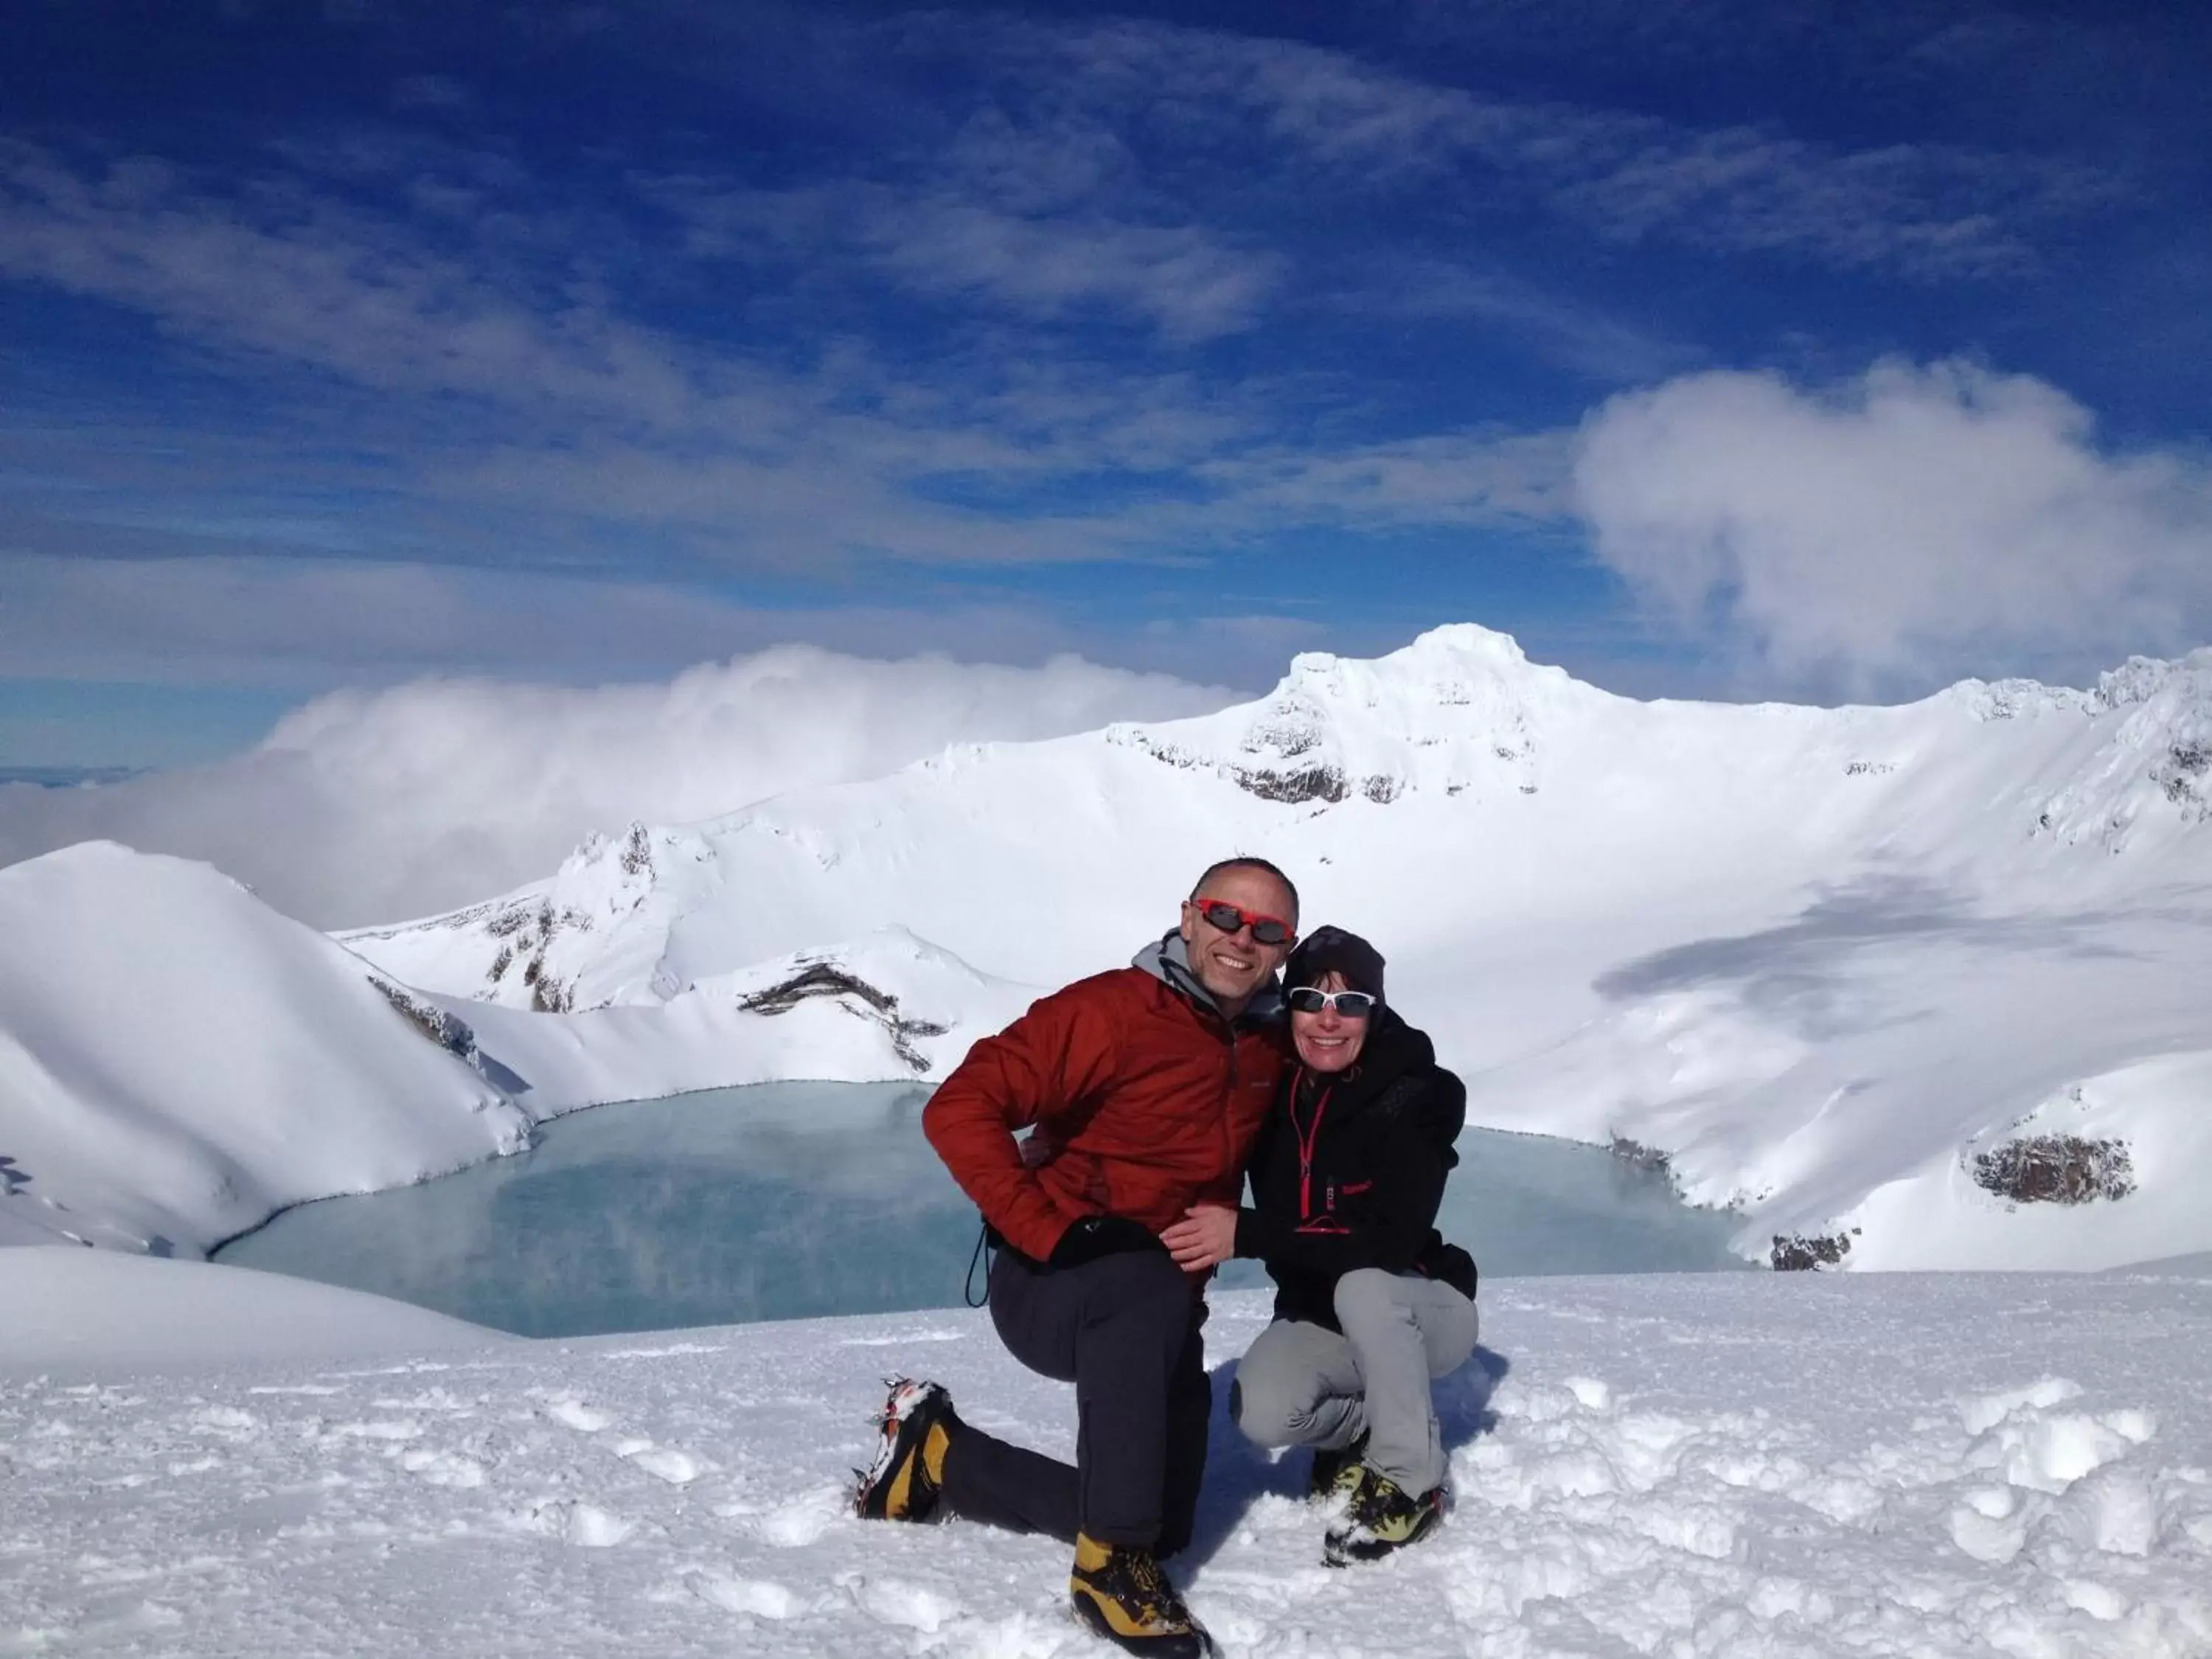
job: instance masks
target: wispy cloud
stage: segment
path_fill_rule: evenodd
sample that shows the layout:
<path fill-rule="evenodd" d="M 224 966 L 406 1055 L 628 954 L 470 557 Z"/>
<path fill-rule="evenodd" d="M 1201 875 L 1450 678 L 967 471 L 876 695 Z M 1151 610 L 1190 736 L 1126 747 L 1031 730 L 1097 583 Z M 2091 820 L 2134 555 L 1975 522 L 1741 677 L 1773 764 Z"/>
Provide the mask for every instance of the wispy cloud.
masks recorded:
<path fill-rule="evenodd" d="M 1147 110 L 1146 121 L 1220 131 L 1237 125 L 1295 159 L 1286 165 L 1334 188 L 1417 189 L 1474 208 L 1492 193 L 1540 205 L 1620 242 L 1660 238 L 1696 248 L 1785 253 L 1844 268 L 1880 268 L 1927 279 L 1987 276 L 2033 261 L 2039 233 L 2099 208 L 2120 187 L 2085 166 L 1942 143 L 1890 143 L 1856 149 L 1741 124 L 1704 130 L 1628 111 L 1496 98 L 1391 71 L 1323 47 L 1121 22 L 1084 33 L 1015 27 L 1004 37 L 1010 48 L 1062 62 L 1097 100 Z"/>
<path fill-rule="evenodd" d="M 316 176 L 390 172 L 402 158 L 372 143 L 299 155 L 318 172 L 269 172 L 243 188 L 218 189 L 157 161 L 84 165 L 19 143 L 0 151 L 0 271 L 140 310 L 194 347 L 350 384 L 390 400 L 344 408 L 348 461 L 313 461 L 299 441 L 256 449 L 252 496 L 283 495 L 319 470 L 331 484 L 446 507 L 445 526 L 401 557 L 483 556 L 469 515 L 501 514 L 493 541 L 528 539 L 571 562 L 623 530 L 663 537 L 671 553 L 710 566 L 816 571 L 858 557 L 983 565 L 1160 556 L 1304 521 L 1357 522 L 1368 503 L 1400 525 L 1431 499 L 1454 524 L 1498 491 L 1354 489 L 1330 498 L 1282 487 L 1289 473 L 1374 475 L 1387 453 L 1370 441 L 1292 453 L 1281 431 L 1316 389 L 1250 376 L 1231 388 L 985 333 L 951 360 L 895 366 L 868 340 L 842 339 L 795 365 L 630 320 L 574 252 L 549 264 L 522 257 L 560 239 L 502 222 L 544 204 L 496 159 L 454 184 L 499 205 L 471 232 L 354 206 Z M 1218 254 L 1200 233 L 1125 225 L 1038 227 L 946 196 L 901 210 L 880 186 L 828 188 L 807 197 L 688 196 L 663 182 L 655 199 L 684 202 L 688 237 L 726 239 L 826 213 L 904 279 L 936 288 L 969 276 L 1011 302 L 1051 309 L 1113 294 L 1176 337 L 1228 325 L 1266 285 L 1267 264 Z M 0 535 L 20 549 L 89 550 L 88 524 L 122 552 L 167 532 L 181 552 L 254 545 L 343 552 L 380 533 L 374 515 L 338 530 L 234 496 L 218 516 L 182 506 L 160 445 L 149 445 L 134 481 L 129 452 L 77 459 L 106 485 L 94 504 L 76 480 L 48 471 L 36 510 L 0 486 Z M 1470 456 L 1494 472 L 1488 435 L 1444 434 L 1423 441 L 1427 454 Z M 1096 504 L 1100 477 L 1121 481 L 1110 507 Z"/>
<path fill-rule="evenodd" d="M 920 189 L 861 179 L 777 192 L 702 189 L 695 180 L 667 180 L 655 187 L 660 200 L 685 215 L 693 253 L 755 262 L 775 252 L 810 264 L 842 252 L 892 284 L 929 297 L 981 299 L 1031 319 L 1055 319 L 1084 309 L 1156 329 L 1169 344 L 1190 344 L 1254 326 L 1280 276 L 1284 260 L 1270 250 L 1241 246 L 1188 220 L 1146 222 L 1119 217 L 1091 205 L 1021 211 L 1024 180 L 987 191 L 981 179 L 939 179 Z"/>
<path fill-rule="evenodd" d="M 1493 262 L 1466 258 L 1453 261 L 1421 255 L 1395 257 L 1367 255 L 1357 285 L 1348 283 L 1334 305 L 1370 318 L 1401 318 L 1413 322 L 1475 319 L 1493 325 L 1497 335 L 1524 355 L 1608 386 L 1656 380 L 1691 366 L 1705 353 L 1698 347 L 1566 295 L 1556 281 L 1547 284 L 1518 275 Z"/>

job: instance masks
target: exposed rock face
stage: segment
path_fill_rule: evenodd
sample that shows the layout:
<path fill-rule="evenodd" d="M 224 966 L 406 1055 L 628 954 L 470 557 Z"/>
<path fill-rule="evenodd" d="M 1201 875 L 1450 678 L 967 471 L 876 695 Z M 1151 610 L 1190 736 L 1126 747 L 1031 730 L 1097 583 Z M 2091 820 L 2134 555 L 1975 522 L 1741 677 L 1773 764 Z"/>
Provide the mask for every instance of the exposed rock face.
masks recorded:
<path fill-rule="evenodd" d="M 2052 1134 L 2027 1137 L 2008 1142 L 1974 1157 L 1972 1171 L 1978 1186 L 2014 1202 L 2087 1203 L 2100 1198 L 2118 1200 L 2136 1190 L 2131 1155 L 2124 1142 L 2116 1139 L 2090 1139 L 2077 1136 Z"/>
<path fill-rule="evenodd" d="M 2212 817 L 2212 648 L 2172 661 L 2138 658 L 2102 676 L 2095 691 L 2077 694 L 2087 714 L 2125 714 L 2088 766 L 2045 802 L 2038 816 L 2037 829 L 2067 842 L 2092 840 L 2116 853 L 2128 846 L 2141 823 L 2152 821 L 2168 806 L 2178 808 L 2183 823 L 2199 825 Z"/>
<path fill-rule="evenodd" d="M 1330 766 L 1314 766 L 1284 772 L 1238 768 L 1231 775 L 1240 788 L 1262 799 L 1291 805 L 1318 800 L 1332 805 L 1343 801 L 1349 793 L 1343 773 Z"/>
<path fill-rule="evenodd" d="M 398 1013 L 428 1040 L 473 1065 L 478 1050 L 475 1036 L 470 1026 L 460 1019 L 400 987 L 372 974 L 368 981 Z"/>
<path fill-rule="evenodd" d="M 898 999 L 825 961 L 807 963 L 788 978 L 740 998 L 739 1006 L 747 1012 L 771 1017 L 787 1013 L 804 1001 L 818 997 L 837 998 L 848 1011 L 884 1025 L 900 1059 L 918 1074 L 928 1073 L 931 1062 L 912 1045 L 915 1038 L 943 1036 L 949 1028 L 943 1024 L 901 1016 Z"/>
<path fill-rule="evenodd" d="M 1852 1246 L 1849 1235 L 1840 1234 L 1776 1236 L 1772 1239 L 1771 1266 L 1777 1271 L 1810 1271 L 1824 1267 L 1839 1267 Z"/>
<path fill-rule="evenodd" d="M 1615 1133 L 1608 1143 L 1608 1150 L 1614 1158 L 1634 1170 L 1665 1179 L 1672 1185 L 1674 1182 L 1670 1157 L 1667 1152 L 1630 1138 Z"/>

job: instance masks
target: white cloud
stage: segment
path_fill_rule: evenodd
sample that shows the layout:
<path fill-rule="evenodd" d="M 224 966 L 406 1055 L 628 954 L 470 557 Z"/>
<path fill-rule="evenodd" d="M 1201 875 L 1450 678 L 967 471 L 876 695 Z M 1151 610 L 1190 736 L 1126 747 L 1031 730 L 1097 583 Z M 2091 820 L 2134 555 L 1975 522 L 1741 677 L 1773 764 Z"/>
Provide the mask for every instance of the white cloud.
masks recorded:
<path fill-rule="evenodd" d="M 231 761 L 84 790 L 0 787 L 0 864 L 93 836 L 210 860 L 285 911 L 325 927 L 388 921 L 450 908 L 549 873 L 582 836 L 630 821 L 695 821 L 793 787 L 878 776 L 957 741 L 1031 738 L 1092 728 L 1115 720 L 1171 717 L 1222 707 L 1230 693 L 1060 656 L 1032 669 L 959 663 L 936 655 L 882 662 L 787 645 L 686 671 L 667 683 L 580 689 L 444 678 L 322 697 L 288 716 L 256 750 Z"/>
<path fill-rule="evenodd" d="M 1771 374 L 1704 373 L 1611 399 L 1584 423 L 1574 491 L 1603 561 L 1688 630 L 1716 629 L 1788 678 L 1833 680 L 1862 692 L 2000 669 L 2069 672 L 2136 650 L 2172 650 L 2203 641 L 2212 625 L 2212 470 L 2203 459 L 2170 452 L 2116 453 L 2096 444 L 2090 412 L 2046 383 L 1954 362 L 1923 368 L 1887 362 L 1839 388 L 1804 391 Z"/>

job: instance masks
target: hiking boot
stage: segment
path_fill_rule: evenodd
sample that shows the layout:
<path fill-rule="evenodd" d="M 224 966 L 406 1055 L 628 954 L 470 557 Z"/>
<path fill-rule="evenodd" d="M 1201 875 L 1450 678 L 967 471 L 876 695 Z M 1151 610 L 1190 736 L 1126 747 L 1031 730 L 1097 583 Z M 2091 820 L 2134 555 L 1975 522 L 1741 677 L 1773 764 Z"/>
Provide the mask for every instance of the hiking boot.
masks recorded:
<path fill-rule="evenodd" d="M 889 1395 L 878 1421 L 881 1439 L 875 1458 L 867 1471 L 858 1470 L 853 1509 L 860 1517 L 919 1522 L 932 1520 L 939 1504 L 945 1462 L 952 1435 L 960 1427 L 947 1390 L 936 1382 L 897 1378 L 890 1380 Z"/>
<path fill-rule="evenodd" d="M 1364 1431 L 1352 1443 L 1338 1450 L 1315 1449 L 1309 1483 L 1309 1499 L 1322 1501 L 1355 1495 L 1364 1480 L 1364 1456 L 1370 1437 Z"/>
<path fill-rule="evenodd" d="M 1445 1492 L 1441 1486 L 1414 1498 L 1387 1477 L 1363 1466 L 1365 1479 L 1343 1519 L 1328 1529 L 1324 1539 L 1324 1560 L 1332 1567 L 1377 1559 L 1429 1535 L 1441 1522 Z"/>
<path fill-rule="evenodd" d="M 1156 1659 L 1201 1659 L 1216 1652 L 1210 1638 L 1190 1613 L 1148 1547 L 1102 1544 L 1079 1534 L 1070 1583 L 1071 1599 L 1075 1614 L 1092 1631 L 1129 1652 Z"/>

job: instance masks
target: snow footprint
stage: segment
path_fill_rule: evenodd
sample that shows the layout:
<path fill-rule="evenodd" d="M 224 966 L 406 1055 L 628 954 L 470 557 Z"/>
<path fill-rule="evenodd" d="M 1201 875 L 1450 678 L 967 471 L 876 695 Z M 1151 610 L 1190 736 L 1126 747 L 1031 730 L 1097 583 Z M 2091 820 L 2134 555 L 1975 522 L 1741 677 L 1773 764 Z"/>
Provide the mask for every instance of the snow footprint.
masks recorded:
<path fill-rule="evenodd" d="M 963 1612 L 959 1601 L 925 1585 L 898 1578 L 869 1578 L 855 1574 L 841 1574 L 836 1581 L 850 1593 L 858 1609 L 878 1623 L 933 1633 Z"/>
<path fill-rule="evenodd" d="M 1565 1379 L 1564 1385 L 1574 1396 L 1580 1407 L 1586 1411 L 1601 1413 L 1610 1411 L 1613 1402 L 1613 1392 L 1609 1385 L 1601 1380 L 1582 1376 L 1574 1376 Z"/>
<path fill-rule="evenodd" d="M 735 1578 L 703 1572 L 693 1573 L 687 1581 L 693 1593 L 709 1604 L 726 1611 L 779 1621 L 789 1618 L 798 1608 L 798 1599 L 789 1589 L 771 1580 Z"/>
<path fill-rule="evenodd" d="M 825 1534 L 835 1522 L 850 1510 L 849 1494 L 840 1486 L 819 1486 L 768 1513 L 755 1523 L 759 1536 L 770 1546 L 793 1549 L 811 1544 Z"/>
<path fill-rule="evenodd" d="M 615 1419 L 611 1414 L 588 1405 L 571 1395 L 550 1400 L 543 1408 L 548 1417 L 567 1427 L 582 1433 L 595 1433 L 610 1426 Z"/>
<path fill-rule="evenodd" d="M 2056 1495 L 2148 1441 L 2155 1435 L 2155 1423 L 2147 1412 L 2124 1409 L 2094 1416 L 2081 1413 L 2051 1413 L 2039 1405 L 2023 1403 L 1978 1433 L 1965 1460 L 1968 1468 L 1995 1470 L 2011 1486 Z"/>
<path fill-rule="evenodd" d="M 471 1489 L 484 1485 L 487 1473 L 483 1464 L 462 1454 L 423 1448 L 410 1448 L 401 1455 L 401 1468 L 433 1486 L 458 1489 Z"/>
<path fill-rule="evenodd" d="M 562 1498 L 544 1500 L 510 1516 L 514 1524 L 525 1530 L 581 1547 L 610 1547 L 623 1543 L 637 1531 L 635 1523 L 592 1504 L 572 1499 Z"/>
<path fill-rule="evenodd" d="M 682 1450 L 656 1447 L 651 1440 L 630 1439 L 620 1442 L 614 1447 L 615 1454 L 646 1473 L 673 1486 L 685 1486 L 706 1472 L 707 1465 Z"/>

